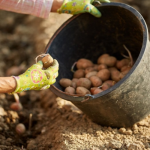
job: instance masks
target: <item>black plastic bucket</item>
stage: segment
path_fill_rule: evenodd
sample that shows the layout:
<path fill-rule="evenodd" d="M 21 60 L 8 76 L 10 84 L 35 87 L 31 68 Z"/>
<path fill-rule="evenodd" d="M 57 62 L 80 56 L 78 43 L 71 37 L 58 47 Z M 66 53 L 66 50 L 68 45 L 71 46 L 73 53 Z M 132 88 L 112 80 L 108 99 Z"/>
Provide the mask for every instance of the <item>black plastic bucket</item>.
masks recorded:
<path fill-rule="evenodd" d="M 96 18 L 91 15 L 87 13 L 75 16 L 71 18 L 62 25 L 54 35 L 47 46 L 46 51 L 48 53 L 58 60 L 60 65 L 59 76 L 56 83 L 50 87 L 51 91 L 61 98 L 71 101 L 74 104 L 86 114 L 93 121 L 97 123 L 105 126 L 118 127 L 131 127 L 135 123 L 139 121 L 143 118 L 150 113 L 150 55 L 148 34 L 148 30 L 145 22 L 143 18 L 139 12 L 130 6 L 122 3 L 110 3 L 108 4 L 104 4 L 97 8 L 102 12 L 103 16 L 100 18 Z M 72 75 L 71 68 L 74 62 L 81 58 L 86 58 L 92 60 L 94 63 L 100 55 L 104 53 L 108 53 L 118 58 L 118 59 L 122 59 L 121 51 L 126 54 L 125 48 L 124 50 L 123 45 L 126 45 L 131 52 L 134 59 L 135 63 L 131 70 L 125 77 L 112 87 L 105 91 L 99 94 L 90 96 L 86 102 L 87 97 L 83 97 L 73 96 L 67 94 L 63 92 L 63 88 L 59 84 L 59 80 L 62 78 L 68 78 L 72 79 Z"/>

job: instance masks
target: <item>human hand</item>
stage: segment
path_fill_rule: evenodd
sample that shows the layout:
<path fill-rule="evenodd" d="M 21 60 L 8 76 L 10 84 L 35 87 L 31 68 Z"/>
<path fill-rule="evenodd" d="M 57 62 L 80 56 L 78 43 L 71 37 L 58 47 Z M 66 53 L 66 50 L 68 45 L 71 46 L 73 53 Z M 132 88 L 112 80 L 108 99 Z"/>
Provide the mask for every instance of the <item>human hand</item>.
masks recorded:
<path fill-rule="evenodd" d="M 56 78 L 58 75 L 59 64 L 58 64 L 57 60 L 54 59 L 52 66 L 49 67 L 45 70 L 41 69 L 43 68 L 43 64 L 42 61 L 40 61 L 37 63 L 33 65 L 25 71 L 26 72 L 22 74 L 16 77 L 17 76 L 12 76 L 16 79 L 17 85 L 17 87 L 15 91 L 11 93 L 19 93 L 23 91 L 32 90 L 40 90 L 47 89 L 49 88 L 51 84 L 55 83 L 56 79 Z"/>
<path fill-rule="evenodd" d="M 62 5 L 57 11 L 59 13 L 66 13 L 75 15 L 81 13 L 85 13 L 87 12 L 91 14 L 96 17 L 101 17 L 101 14 L 99 10 L 94 6 L 91 4 L 95 1 L 93 0 L 64 0 L 63 4 Z M 107 0 L 97 0 L 100 2 L 104 2 L 108 3 L 111 1 Z"/>

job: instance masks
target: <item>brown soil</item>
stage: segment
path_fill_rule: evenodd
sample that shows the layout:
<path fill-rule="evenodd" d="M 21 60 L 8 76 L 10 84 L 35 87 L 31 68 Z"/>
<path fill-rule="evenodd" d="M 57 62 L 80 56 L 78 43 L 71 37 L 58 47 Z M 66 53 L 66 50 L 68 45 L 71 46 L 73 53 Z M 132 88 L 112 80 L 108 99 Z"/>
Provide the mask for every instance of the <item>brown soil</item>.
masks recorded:
<path fill-rule="evenodd" d="M 94 123 L 83 113 L 71 103 L 56 96 L 49 90 L 42 91 L 30 91 L 19 94 L 21 104 L 23 105 L 23 109 L 20 111 L 15 111 L 10 109 L 10 105 L 15 101 L 14 95 L 0 94 L 0 150 L 73 150 L 111 150 L 115 149 L 124 150 L 143 150 L 145 149 L 150 150 L 150 116 L 149 116 L 140 122 L 136 124 L 131 128 L 120 128 L 120 129 L 108 127 L 103 127 L 100 125 Z M 31 65 L 35 62 L 35 57 L 39 54 L 43 53 L 47 43 L 53 34 L 63 22 L 71 16 L 65 14 L 61 15 L 52 13 L 47 20 L 42 19 L 27 15 L 17 14 L 9 12 L 0 11 L 0 72 L 0 76 L 9 76 L 13 74 L 19 74 L 26 70 Z M 139 5 L 138 0 L 123 0 L 123 2 L 128 2 L 138 9 L 146 19 L 148 26 L 150 22 L 149 16 L 147 14 L 149 10 L 148 5 L 150 0 L 144 0 Z M 18 135 L 15 130 L 17 123 L 23 123 L 26 127 L 26 131 L 23 135 Z M 20 65 L 22 69 L 17 69 Z"/>

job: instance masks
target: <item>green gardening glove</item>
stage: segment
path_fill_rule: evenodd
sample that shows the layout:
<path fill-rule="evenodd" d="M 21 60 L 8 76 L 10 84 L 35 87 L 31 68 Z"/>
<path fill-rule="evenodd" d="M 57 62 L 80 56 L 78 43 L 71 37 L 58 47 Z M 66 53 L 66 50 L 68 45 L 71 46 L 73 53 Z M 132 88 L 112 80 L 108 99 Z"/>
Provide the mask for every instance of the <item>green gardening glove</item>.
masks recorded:
<path fill-rule="evenodd" d="M 86 12 L 90 13 L 94 16 L 97 17 L 101 17 L 101 14 L 99 10 L 94 6 L 91 4 L 95 1 L 93 0 L 64 0 L 63 4 L 62 5 L 57 11 L 59 13 L 66 13 L 75 15 L 81 13 L 86 13 Z M 99 2 L 107 2 L 107 3 L 111 1 L 107 0 L 99 0 Z"/>
<path fill-rule="evenodd" d="M 47 89 L 49 88 L 51 84 L 55 83 L 56 79 L 56 78 L 58 75 L 59 64 L 58 64 L 57 60 L 54 59 L 52 66 L 51 66 L 45 70 L 41 69 L 43 68 L 43 64 L 42 61 L 40 61 L 37 63 L 33 65 L 25 71 L 26 72 L 22 74 L 16 77 L 17 76 L 12 76 L 16 79 L 17 85 L 17 86 L 16 90 L 11 94 L 15 93 L 19 93 L 23 91 L 32 90 L 40 90 Z"/>

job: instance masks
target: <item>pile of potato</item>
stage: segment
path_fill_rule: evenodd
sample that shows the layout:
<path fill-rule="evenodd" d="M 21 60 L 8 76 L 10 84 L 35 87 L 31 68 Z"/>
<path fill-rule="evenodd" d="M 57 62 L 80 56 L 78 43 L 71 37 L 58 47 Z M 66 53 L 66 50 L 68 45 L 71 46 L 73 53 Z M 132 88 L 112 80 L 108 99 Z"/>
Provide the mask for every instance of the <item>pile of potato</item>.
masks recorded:
<path fill-rule="evenodd" d="M 97 64 L 95 64 L 91 61 L 87 59 L 82 58 L 80 59 L 76 62 L 76 66 L 77 70 L 75 72 L 74 70 L 73 79 L 71 80 L 66 78 L 62 78 L 59 83 L 60 83 L 61 86 L 65 88 L 65 90 L 64 91 L 69 94 L 76 94 L 84 96 L 84 95 L 89 94 L 94 95 L 102 92 L 108 89 L 123 78 L 129 71 L 132 67 L 133 66 L 133 62 L 131 58 L 130 57 L 122 59 L 123 60 L 118 60 L 113 56 L 108 55 L 110 54 L 104 54 L 100 56 L 97 61 Z"/>

